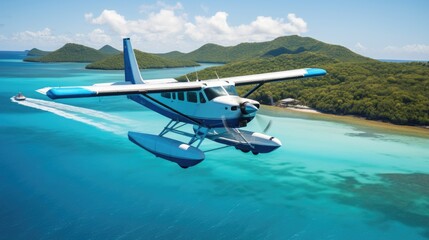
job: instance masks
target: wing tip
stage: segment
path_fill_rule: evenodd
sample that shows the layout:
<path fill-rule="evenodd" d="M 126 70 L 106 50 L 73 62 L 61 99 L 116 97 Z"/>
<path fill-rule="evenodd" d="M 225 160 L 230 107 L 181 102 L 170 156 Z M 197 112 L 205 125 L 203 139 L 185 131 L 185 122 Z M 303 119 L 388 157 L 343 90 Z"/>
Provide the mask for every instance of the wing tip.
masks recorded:
<path fill-rule="evenodd" d="M 304 77 L 310 77 L 323 76 L 327 74 L 327 71 L 325 69 L 317 68 L 309 68 L 307 69 L 306 70 L 307 74 L 304 74 Z"/>
<path fill-rule="evenodd" d="M 98 94 L 96 92 L 80 87 L 74 87 L 56 88 L 46 87 L 36 90 L 36 91 L 47 96 L 52 99 L 65 98 L 71 98 L 90 97 L 95 96 Z"/>
<path fill-rule="evenodd" d="M 52 88 L 50 87 L 44 87 L 46 88 L 37 89 L 36 92 L 41 93 L 39 94 L 47 95 L 47 92 Z"/>

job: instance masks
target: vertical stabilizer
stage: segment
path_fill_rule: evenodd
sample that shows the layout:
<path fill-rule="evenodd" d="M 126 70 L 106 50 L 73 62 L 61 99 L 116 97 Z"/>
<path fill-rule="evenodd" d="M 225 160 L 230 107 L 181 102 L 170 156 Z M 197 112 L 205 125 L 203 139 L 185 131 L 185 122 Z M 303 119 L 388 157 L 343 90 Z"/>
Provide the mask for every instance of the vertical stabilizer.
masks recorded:
<path fill-rule="evenodd" d="M 124 61 L 125 76 L 125 80 L 134 84 L 140 84 L 144 83 L 143 79 L 142 79 L 136 59 L 131 43 L 130 38 L 124 38 L 123 41 Z"/>

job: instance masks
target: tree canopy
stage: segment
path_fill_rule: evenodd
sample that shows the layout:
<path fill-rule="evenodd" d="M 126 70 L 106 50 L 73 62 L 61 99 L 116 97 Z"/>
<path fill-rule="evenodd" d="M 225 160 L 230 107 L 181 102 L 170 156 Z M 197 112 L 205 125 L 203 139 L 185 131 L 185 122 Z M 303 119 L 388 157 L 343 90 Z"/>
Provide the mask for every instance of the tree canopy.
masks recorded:
<path fill-rule="evenodd" d="M 389 63 L 372 60 L 353 62 L 344 62 L 332 57 L 317 53 L 302 52 L 298 54 L 283 54 L 277 57 L 263 58 L 258 58 L 250 60 L 230 63 L 226 65 L 203 70 L 198 73 L 199 79 L 216 79 L 216 73 L 221 77 L 225 77 L 310 67 L 317 67 L 326 69 L 328 74 L 323 77 L 296 80 L 266 84 L 250 96 L 263 103 L 267 104 L 271 103 L 271 98 L 275 101 L 291 97 L 299 100 L 304 104 L 323 112 L 327 113 L 353 115 L 364 117 L 368 119 L 380 120 L 397 124 L 416 125 L 429 125 L 429 63 Z M 241 94 L 247 91 L 251 86 L 237 88 Z M 196 74 L 189 74 L 190 78 Z M 184 76 L 178 79 L 183 80 Z"/>

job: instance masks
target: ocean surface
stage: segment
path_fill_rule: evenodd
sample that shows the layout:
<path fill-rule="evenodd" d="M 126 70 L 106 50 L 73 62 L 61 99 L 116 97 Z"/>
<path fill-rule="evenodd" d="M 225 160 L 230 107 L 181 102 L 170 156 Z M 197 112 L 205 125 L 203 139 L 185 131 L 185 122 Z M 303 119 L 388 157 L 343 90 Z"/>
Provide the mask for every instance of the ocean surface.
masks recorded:
<path fill-rule="evenodd" d="M 21 62 L 25 52 L 0 52 L 0 239 L 367 239 L 429 239 L 429 138 L 397 133 L 369 126 L 320 119 L 316 116 L 283 111 L 278 113 L 263 108 L 260 112 L 261 119 L 252 121 L 248 129 L 259 131 L 272 119 L 272 125 L 268 133 L 280 139 L 284 146 L 269 154 L 246 154 L 231 148 L 206 153 L 206 158 L 201 164 L 185 170 L 170 162 L 157 158 L 127 140 L 127 131 L 159 133 L 169 120 L 121 96 L 53 101 L 34 91 L 45 86 L 89 85 L 94 83 L 123 81 L 123 71 L 85 70 L 81 63 L 54 63 L 50 64 Z M 175 77 L 196 70 L 193 68 L 142 70 L 143 78 Z M 17 103 L 11 97 L 21 91 L 29 100 Z M 210 149 L 221 145 L 205 140 L 202 149 Z"/>

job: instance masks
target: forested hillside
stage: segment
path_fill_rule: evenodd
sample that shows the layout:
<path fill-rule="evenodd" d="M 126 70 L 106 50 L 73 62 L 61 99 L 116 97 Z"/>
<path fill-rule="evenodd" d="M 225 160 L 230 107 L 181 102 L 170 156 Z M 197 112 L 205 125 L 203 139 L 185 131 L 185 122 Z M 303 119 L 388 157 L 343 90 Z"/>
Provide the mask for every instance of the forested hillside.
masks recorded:
<path fill-rule="evenodd" d="M 327 44 L 309 37 L 289 36 L 283 36 L 267 42 L 251 43 L 242 43 L 235 46 L 225 47 L 214 44 L 207 44 L 196 50 L 180 57 L 183 58 L 199 62 L 219 62 L 224 63 L 242 60 L 248 60 L 260 57 L 275 57 L 284 54 L 297 54 L 306 52 L 319 53 L 336 59 L 340 61 L 349 61 L 360 62 L 369 60 L 369 58 L 364 57 L 355 53 L 344 47 L 336 45 Z"/>
<path fill-rule="evenodd" d="M 35 48 L 31 49 L 31 50 L 27 52 L 27 56 L 32 57 L 39 57 L 44 56 L 50 53 L 49 51 L 45 51 Z"/>
<path fill-rule="evenodd" d="M 328 75 L 324 77 L 296 80 L 278 83 L 266 84 L 250 96 L 266 104 L 271 102 L 270 97 L 275 101 L 286 98 L 292 97 L 311 107 L 326 113 L 354 115 L 376 120 L 391 122 L 396 124 L 419 125 L 429 125 L 429 63 L 387 63 L 374 60 L 370 60 L 359 62 L 343 62 L 333 57 L 329 57 L 323 54 L 303 52 L 299 54 L 283 54 L 277 57 L 265 58 L 259 58 L 251 60 L 231 63 L 220 67 L 206 69 L 198 73 L 200 79 L 209 79 L 216 78 L 215 72 L 221 77 L 233 76 L 285 70 L 297 68 L 316 67 L 323 68 L 328 71 Z M 239 92 L 245 92 L 246 88 L 240 88 Z M 195 74 L 187 74 L 191 77 Z"/>
<path fill-rule="evenodd" d="M 106 45 L 104 46 L 98 50 L 100 52 L 107 55 L 114 55 L 119 54 L 122 52 L 118 50 L 109 45 Z"/>
<path fill-rule="evenodd" d="M 166 68 L 177 67 L 194 66 L 198 66 L 199 64 L 195 62 L 187 60 L 174 60 L 166 58 L 161 57 L 156 55 L 142 52 L 138 50 L 134 50 L 139 67 L 143 69 L 146 68 Z M 90 64 L 85 67 L 88 69 L 98 69 L 115 70 L 119 70 L 124 69 L 123 54 L 121 53 Z"/>
<path fill-rule="evenodd" d="M 37 62 L 86 62 L 91 63 L 85 67 L 89 69 L 116 70 L 124 69 L 123 58 L 123 54 L 118 50 L 108 45 L 104 46 L 98 50 L 78 44 L 69 43 L 54 52 L 46 52 L 36 49 L 29 51 L 24 61 Z M 167 57 L 163 57 L 153 54 L 145 53 L 135 50 L 137 60 L 140 68 L 162 68 L 179 67 L 198 66 L 199 64 L 193 61 L 188 60 L 168 58 L 169 54 L 166 54 Z M 183 54 L 178 52 L 174 52 L 169 55 L 176 56 Z"/>
<path fill-rule="evenodd" d="M 107 57 L 108 55 L 102 53 L 95 49 L 91 48 L 81 45 L 72 43 L 68 43 L 61 48 L 44 56 L 35 58 L 27 58 L 23 61 L 44 62 L 91 62 L 99 60 Z"/>

